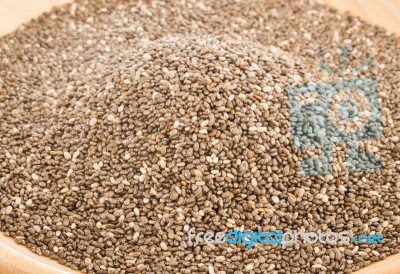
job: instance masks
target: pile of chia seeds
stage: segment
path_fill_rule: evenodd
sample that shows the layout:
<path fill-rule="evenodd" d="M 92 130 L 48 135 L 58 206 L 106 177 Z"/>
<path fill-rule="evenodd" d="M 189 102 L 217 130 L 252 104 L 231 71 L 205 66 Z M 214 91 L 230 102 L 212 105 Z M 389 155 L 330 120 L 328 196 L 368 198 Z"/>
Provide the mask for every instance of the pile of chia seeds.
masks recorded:
<path fill-rule="evenodd" d="M 0 230 L 34 252 L 51 258 L 73 269 L 88 273 L 349 273 L 400 251 L 400 38 L 380 28 L 370 25 L 357 18 L 312 1 L 257 0 L 111 1 L 79 0 L 45 14 L 0 39 Z M 382 135 L 374 140 L 360 140 L 357 149 L 379 155 L 381 167 L 373 171 L 356 171 L 349 169 L 345 143 L 333 147 L 332 175 L 304 176 L 298 172 L 301 159 L 320 156 L 321 148 L 301 149 L 294 144 L 286 92 L 288 87 L 334 82 L 354 78 L 369 78 L 375 81 Z M 242 244 L 188 242 L 188 232 L 192 227 L 198 232 L 261 231 L 348 231 L 355 235 L 376 233 L 384 235 L 384 244 L 351 243 L 342 245 L 296 243 L 288 246 L 258 244 L 249 249 Z M 347 48 L 346 68 L 342 72 L 337 52 L 338 47 Z M 373 61 L 355 77 L 350 73 L 368 58 Z M 330 74 L 315 65 L 319 59 L 335 73 Z"/>

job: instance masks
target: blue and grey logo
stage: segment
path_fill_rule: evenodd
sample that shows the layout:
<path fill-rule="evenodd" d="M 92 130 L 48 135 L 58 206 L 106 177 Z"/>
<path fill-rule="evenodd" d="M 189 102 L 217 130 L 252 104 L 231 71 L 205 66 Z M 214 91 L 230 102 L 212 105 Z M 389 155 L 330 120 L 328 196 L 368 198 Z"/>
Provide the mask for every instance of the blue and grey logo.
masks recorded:
<path fill-rule="evenodd" d="M 291 129 L 294 146 L 304 149 L 321 148 L 321 158 L 308 158 L 301 161 L 299 173 L 306 176 L 324 176 L 332 174 L 333 146 L 337 144 L 346 144 L 346 166 L 351 171 L 374 171 L 380 167 L 380 161 L 376 155 L 365 153 L 359 151 L 359 141 L 378 139 L 381 135 L 382 131 L 375 80 L 370 78 L 357 78 L 359 79 L 342 80 L 332 83 L 320 83 L 297 87 L 288 87 L 286 90 L 288 101 Z M 347 51 L 345 47 L 339 49 L 340 62 L 343 76 Z M 371 63 L 368 59 L 364 64 L 353 71 L 354 76 Z M 320 67 L 330 73 L 334 73 L 322 63 L 318 63 Z"/>

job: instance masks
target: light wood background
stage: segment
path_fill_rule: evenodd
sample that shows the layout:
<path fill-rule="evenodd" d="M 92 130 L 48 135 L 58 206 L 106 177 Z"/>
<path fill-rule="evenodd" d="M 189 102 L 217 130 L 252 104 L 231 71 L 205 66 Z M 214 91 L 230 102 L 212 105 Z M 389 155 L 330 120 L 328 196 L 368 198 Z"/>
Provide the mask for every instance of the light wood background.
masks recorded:
<path fill-rule="evenodd" d="M 335 7 L 341 11 L 349 11 L 354 14 L 370 22 L 375 24 L 380 25 L 393 32 L 400 34 L 400 0 L 320 0 L 323 2 Z"/>
<path fill-rule="evenodd" d="M 391 31 L 400 34 L 400 0 L 316 0 L 318 1 L 326 3 L 337 8 L 342 11 L 348 10 L 357 15 L 372 23 L 380 25 Z M 52 6 L 60 5 L 71 1 L 69 0 L 0 0 L 0 35 L 8 33 L 12 31 L 21 24 L 26 21 L 41 14 L 42 12 L 50 10 Z"/>
<path fill-rule="evenodd" d="M 0 35 L 3 35 L 13 31 L 20 25 L 25 22 L 29 21 L 30 19 L 38 16 L 45 11 L 48 11 L 54 6 L 60 5 L 72 1 L 68 0 L 0 0 Z"/>
<path fill-rule="evenodd" d="M 57 263 L 48 259 L 34 254 L 23 247 L 15 244 L 12 239 L 5 237 L 0 234 L 0 274 L 31 274 L 35 273 L 54 274 L 76 273 L 67 268 L 57 264 Z M 359 16 L 372 23 L 381 25 L 390 31 L 400 34 L 400 0 L 319 0 L 337 8 L 341 11 L 349 11 L 354 14 Z M 49 10 L 54 6 L 69 2 L 71 0 L 0 0 L 0 36 L 11 32 L 24 22 L 39 15 L 43 12 Z M 400 253 L 389 257 L 382 261 L 373 264 L 353 274 L 400 274 Z"/>

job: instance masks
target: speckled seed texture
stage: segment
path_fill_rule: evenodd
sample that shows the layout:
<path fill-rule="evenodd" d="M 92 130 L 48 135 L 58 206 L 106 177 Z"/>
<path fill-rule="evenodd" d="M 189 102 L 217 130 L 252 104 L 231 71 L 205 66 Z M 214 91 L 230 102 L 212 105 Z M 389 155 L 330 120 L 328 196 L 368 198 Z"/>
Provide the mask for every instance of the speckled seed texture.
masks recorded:
<path fill-rule="evenodd" d="M 275 273 L 348 273 L 400 251 L 400 141 L 400 39 L 382 29 L 317 3 L 303 0 L 250 0 L 78 1 L 47 13 L 0 40 L 0 230 L 34 252 L 86 273 Z M 332 174 L 324 176 L 304 176 L 298 173 L 301 159 L 320 156 L 321 149 L 298 149 L 293 142 L 286 91 L 287 87 L 365 77 L 375 80 L 382 134 L 378 139 L 361 141 L 357 149 L 378 155 L 382 166 L 374 171 L 356 171 L 348 169 L 345 144 L 333 146 Z M 194 226 L 197 232 L 240 231 L 350 231 L 355 234 L 381 233 L 385 244 L 357 244 L 337 245 L 296 243 L 283 249 L 280 245 L 258 244 L 247 250 L 243 244 L 225 244 L 188 243 L 187 231 Z M 320 59 L 334 72 L 340 72 L 337 50 L 340 46 L 348 49 L 344 76 L 335 76 L 317 68 L 316 63 Z M 368 58 L 373 62 L 356 76 L 350 73 Z"/>

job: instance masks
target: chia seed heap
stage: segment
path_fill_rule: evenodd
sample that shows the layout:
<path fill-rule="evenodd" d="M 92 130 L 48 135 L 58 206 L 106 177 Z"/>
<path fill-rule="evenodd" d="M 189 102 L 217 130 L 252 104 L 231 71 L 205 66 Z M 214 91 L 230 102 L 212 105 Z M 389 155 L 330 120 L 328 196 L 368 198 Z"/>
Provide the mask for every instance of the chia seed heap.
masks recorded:
<path fill-rule="evenodd" d="M 348 273 L 400 251 L 400 110 L 400 41 L 398 37 L 348 14 L 341 14 L 329 7 L 310 1 L 216 1 L 79 1 L 55 9 L 0 39 L 0 230 L 37 253 L 51 258 L 73 269 L 89 273 Z M 360 149 L 378 154 L 383 166 L 374 172 L 349 171 L 346 165 L 345 145 L 334 147 L 333 175 L 328 176 L 301 176 L 298 172 L 299 161 L 306 157 L 319 157 L 318 149 L 301 150 L 293 146 L 285 88 L 311 83 L 332 82 L 339 79 L 316 68 L 315 63 L 321 59 L 333 70 L 340 70 L 336 49 L 341 46 L 349 48 L 347 75 L 368 57 L 374 62 L 358 76 L 376 79 L 383 135 L 378 140 L 360 141 Z M 385 244 L 358 244 L 338 245 L 297 243 L 286 247 L 258 244 L 247 250 L 243 245 L 188 243 L 187 231 L 193 226 L 198 231 L 294 231 L 350 231 L 355 234 L 382 233 Z"/>

